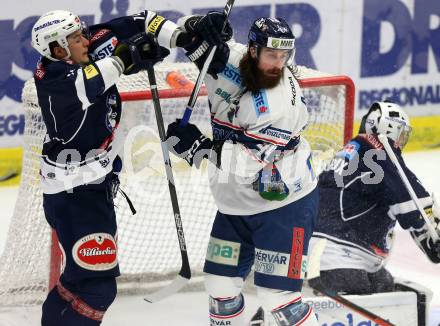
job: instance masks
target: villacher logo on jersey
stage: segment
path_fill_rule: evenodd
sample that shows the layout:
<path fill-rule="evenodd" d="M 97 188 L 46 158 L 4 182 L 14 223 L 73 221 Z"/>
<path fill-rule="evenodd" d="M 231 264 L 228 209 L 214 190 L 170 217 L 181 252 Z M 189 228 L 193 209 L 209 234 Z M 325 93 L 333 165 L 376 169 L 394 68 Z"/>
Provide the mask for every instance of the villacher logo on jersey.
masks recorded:
<path fill-rule="evenodd" d="M 84 268 L 90 270 L 108 270 L 114 268 L 117 264 L 117 247 L 114 238 L 110 234 L 104 233 L 96 233 L 85 236 L 76 242 L 72 250 L 72 255 L 75 263 Z"/>

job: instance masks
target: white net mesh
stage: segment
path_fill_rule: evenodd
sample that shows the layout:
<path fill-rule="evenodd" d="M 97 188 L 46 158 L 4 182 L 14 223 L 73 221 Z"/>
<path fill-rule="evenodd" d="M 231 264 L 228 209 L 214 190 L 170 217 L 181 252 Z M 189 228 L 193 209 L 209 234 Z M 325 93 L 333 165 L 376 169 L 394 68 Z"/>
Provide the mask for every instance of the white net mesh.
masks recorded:
<path fill-rule="evenodd" d="M 125 167 L 121 176 L 121 187 L 128 195 L 137 209 L 137 214 L 133 216 L 125 200 L 119 195 L 116 200 L 118 224 L 119 261 L 122 274 L 118 281 L 120 292 L 145 292 L 176 276 L 180 268 L 181 259 L 168 189 L 152 102 L 144 101 L 124 102 L 123 128 L 127 134 L 123 157 Z M 50 231 L 42 211 L 42 195 L 39 185 L 39 156 L 45 129 L 40 113 L 33 80 L 29 80 L 25 85 L 22 98 L 26 113 L 25 140 L 21 183 L 16 204 L 0 266 L 0 305 L 28 305 L 42 303 L 48 290 L 50 263 Z M 191 268 L 194 276 L 201 272 L 210 229 L 216 208 L 209 190 L 205 165 L 199 170 L 187 168 L 186 162 L 173 159 L 173 169 Z M 332 152 L 343 144 L 347 99 L 349 95 L 344 85 L 328 85 L 329 78 L 323 78 L 317 87 L 307 87 L 307 76 L 322 77 L 322 73 L 302 69 L 303 88 L 311 117 L 306 136 L 314 149 L 320 152 Z M 177 72 L 194 82 L 199 71 L 191 64 L 183 63 L 157 65 L 156 71 L 159 89 L 170 89 L 165 77 L 170 71 Z M 166 98 L 162 96 L 161 103 L 165 125 L 182 115 L 188 97 Z M 133 76 L 123 78 L 118 85 L 120 92 L 132 93 L 149 89 L 148 78 L 144 72 Z M 210 132 L 209 112 L 206 96 L 201 96 L 190 120 L 195 123 L 206 133 Z"/>

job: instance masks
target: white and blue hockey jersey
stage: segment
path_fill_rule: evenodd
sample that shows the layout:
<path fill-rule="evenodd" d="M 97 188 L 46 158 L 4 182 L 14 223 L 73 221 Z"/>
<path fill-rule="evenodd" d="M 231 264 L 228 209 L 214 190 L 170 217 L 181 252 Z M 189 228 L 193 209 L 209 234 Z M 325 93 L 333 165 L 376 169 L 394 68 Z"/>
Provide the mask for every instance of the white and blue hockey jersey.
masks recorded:
<path fill-rule="evenodd" d="M 168 48 L 175 46 L 173 38 L 178 26 L 149 10 L 136 15 L 123 17 L 112 20 L 106 23 L 90 26 L 89 55 L 91 59 L 89 65 L 82 67 L 68 61 L 59 61 L 53 62 L 46 58 L 40 60 L 34 75 L 38 98 L 47 132 L 42 151 L 40 172 L 43 192 L 48 194 L 57 193 L 80 185 L 100 182 L 102 178 L 115 169 L 119 173 L 120 165 L 118 154 L 123 144 L 123 137 L 118 128 L 121 117 L 121 100 L 115 84 L 122 73 L 120 65 L 111 56 L 117 44 L 122 40 L 141 32 L 147 31 L 156 35 L 160 45 Z"/>
<path fill-rule="evenodd" d="M 228 45 L 230 49 L 230 55 L 225 69 L 219 74 L 217 80 L 208 75 L 205 80 L 211 111 L 211 117 L 214 143 L 223 143 L 220 155 L 221 163 L 220 169 L 210 166 L 210 184 L 213 195 L 220 212 L 232 215 L 250 215 L 279 208 L 301 198 L 311 192 L 316 187 L 317 181 L 312 167 L 310 147 L 305 138 L 301 137 L 301 132 L 306 128 L 308 121 L 308 113 L 300 87 L 290 68 L 284 68 L 280 84 L 271 89 L 264 89 L 254 94 L 245 90 L 241 84 L 239 62 L 248 49 L 244 45 L 229 41 Z M 269 167 L 268 179 L 279 173 L 284 189 L 283 199 L 269 200 L 262 196 L 258 184 L 262 169 Z M 276 157 L 273 162 L 274 152 Z"/>

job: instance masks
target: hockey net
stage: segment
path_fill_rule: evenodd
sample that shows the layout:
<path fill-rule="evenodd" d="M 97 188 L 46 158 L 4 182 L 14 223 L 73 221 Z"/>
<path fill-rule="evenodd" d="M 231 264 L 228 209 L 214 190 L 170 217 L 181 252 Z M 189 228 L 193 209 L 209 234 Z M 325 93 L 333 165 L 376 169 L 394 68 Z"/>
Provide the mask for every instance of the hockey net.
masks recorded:
<path fill-rule="evenodd" d="M 138 211 L 134 216 L 122 196 L 118 196 L 115 202 L 118 222 L 118 255 L 122 276 L 118 278 L 119 291 L 133 293 L 150 291 L 165 284 L 177 275 L 181 262 L 180 254 L 154 112 L 146 72 L 122 78 L 118 84 L 124 103 L 123 109 L 122 128 L 127 134 L 123 155 L 124 167 L 121 177 L 121 187 L 128 195 Z M 39 160 L 45 128 L 42 120 L 34 83 L 32 79 L 25 84 L 22 98 L 26 117 L 22 176 L 17 200 L 0 266 L 0 306 L 34 305 L 43 302 L 50 285 L 49 279 L 55 280 L 59 272 L 58 245 L 52 246 L 51 232 L 45 219 L 42 207 L 42 195 L 39 183 Z M 348 77 L 325 75 L 319 72 L 300 67 L 300 80 L 310 114 L 310 122 L 305 135 L 318 155 L 314 162 L 319 165 L 352 136 L 354 97 L 354 85 Z M 208 185 L 205 165 L 200 170 L 187 168 L 186 162 L 172 158 L 173 169 L 191 268 L 195 279 L 201 274 L 210 229 L 216 210 Z M 198 71 L 191 63 L 163 63 L 155 67 L 165 125 L 182 115 Z M 190 121 L 196 124 L 206 133 L 210 134 L 210 118 L 206 94 L 202 91 Z"/>

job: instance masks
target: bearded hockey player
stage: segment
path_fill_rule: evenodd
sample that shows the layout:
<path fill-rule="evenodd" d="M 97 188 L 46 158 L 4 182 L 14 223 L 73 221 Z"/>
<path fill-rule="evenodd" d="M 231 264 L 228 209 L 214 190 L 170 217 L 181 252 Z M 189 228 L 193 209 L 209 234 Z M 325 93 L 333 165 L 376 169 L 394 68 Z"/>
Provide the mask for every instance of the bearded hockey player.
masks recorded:
<path fill-rule="evenodd" d="M 321 175 L 319 180 L 320 198 L 319 218 L 311 242 L 312 247 L 324 238 L 326 242 L 320 261 L 320 276 L 308 281 L 311 286 L 322 286 L 327 289 L 348 294 L 367 294 L 394 291 L 393 276 L 385 269 L 385 262 L 390 250 L 394 230 L 397 221 L 403 229 L 408 230 L 419 247 L 433 263 L 440 263 L 440 242 L 432 240 L 426 224 L 404 185 L 396 168 L 386 153 L 382 144 L 378 139 L 377 134 L 386 135 L 397 158 L 411 185 L 430 219 L 437 233 L 440 234 L 440 211 L 438 205 L 425 189 L 417 178 L 405 164 L 401 152 L 410 137 L 411 128 L 407 114 L 396 104 L 388 102 L 378 102 L 373 104 L 362 120 L 358 136 L 353 139 L 339 152 Z"/>
<path fill-rule="evenodd" d="M 169 144 L 174 147 L 174 151 L 192 165 L 199 166 L 203 157 L 208 157 L 212 163 L 209 171 L 211 188 L 218 210 L 212 229 L 204 269 L 206 273 L 205 284 L 209 296 L 211 325 L 244 325 L 243 315 L 245 300 L 242 291 L 243 284 L 253 265 L 255 270 L 254 279 L 262 305 L 273 315 L 277 325 L 318 325 L 311 307 L 302 301 L 301 292 L 309 242 L 318 208 L 317 180 L 311 162 L 310 146 L 301 133 L 307 126 L 308 114 L 293 64 L 295 49 L 295 39 L 289 25 L 281 18 L 258 18 L 250 27 L 247 46 L 230 41 L 219 45 L 214 67 L 227 63 L 221 73 L 208 75 L 205 80 L 211 112 L 213 131 L 213 141 L 203 135 L 195 125 L 179 126 L 179 121 L 169 124 L 167 133 Z M 187 48 L 189 58 L 201 68 L 207 55 L 202 44 Z M 191 22 L 198 17 L 187 17 L 181 22 L 185 29 L 191 29 Z"/>
<path fill-rule="evenodd" d="M 42 56 L 34 75 L 38 98 L 47 132 L 42 151 L 40 172 L 42 183 L 44 212 L 49 225 L 56 231 L 65 266 L 58 283 L 49 293 L 43 305 L 42 326 L 92 326 L 101 324 L 104 314 L 116 296 L 116 278 L 119 274 L 117 255 L 117 229 L 113 198 L 116 193 L 118 182 L 116 174 L 122 169 L 118 153 L 123 143 L 118 128 L 121 116 L 121 100 L 115 84 L 122 73 L 131 74 L 145 68 L 144 63 L 152 64 L 163 59 L 170 52 L 162 47 L 188 46 L 195 36 L 181 29 L 177 25 L 148 10 L 137 15 L 117 18 L 108 22 L 85 28 L 79 17 L 68 11 L 56 10 L 45 14 L 38 19 L 32 30 L 32 45 Z M 215 35 L 216 30 L 210 30 L 209 19 L 200 19 L 193 26 L 193 31 L 202 34 Z"/>

